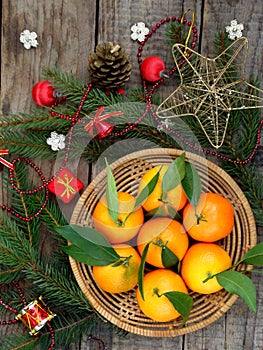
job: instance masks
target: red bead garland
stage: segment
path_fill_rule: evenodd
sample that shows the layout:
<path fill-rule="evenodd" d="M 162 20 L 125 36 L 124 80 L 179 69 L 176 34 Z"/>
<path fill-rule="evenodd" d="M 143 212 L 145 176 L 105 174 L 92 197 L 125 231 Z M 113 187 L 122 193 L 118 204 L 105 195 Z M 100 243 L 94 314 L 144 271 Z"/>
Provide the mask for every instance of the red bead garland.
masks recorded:
<path fill-rule="evenodd" d="M 4 210 L 10 213 L 23 221 L 28 222 L 33 220 L 33 219 L 38 217 L 45 207 L 47 205 L 49 197 L 49 192 L 47 186 L 48 184 L 41 170 L 32 162 L 28 159 L 21 157 L 17 157 L 19 158 L 14 159 L 12 163 L 13 167 L 9 169 L 9 180 L 12 187 L 18 194 L 25 195 L 31 195 L 43 190 L 44 190 L 45 194 L 44 200 L 42 204 L 38 210 L 32 215 L 29 217 L 24 216 L 18 213 L 11 208 L 4 205 L 1 206 L 2 210 Z M 15 182 L 14 174 L 15 168 L 15 164 L 18 162 L 24 162 L 28 165 L 32 167 L 40 178 L 42 182 L 42 185 L 41 185 L 36 188 L 28 190 L 23 190 L 19 188 Z"/>
<path fill-rule="evenodd" d="M 35 165 L 32 161 L 28 159 L 23 157 L 19 157 L 13 160 L 12 165 L 9 170 L 9 179 L 13 189 L 19 194 L 24 195 L 30 195 L 35 194 L 40 191 L 45 191 L 45 194 L 43 202 L 39 209 L 34 214 L 29 217 L 24 216 L 18 213 L 10 207 L 5 206 L 7 205 L 2 205 L 1 209 L 15 216 L 23 221 L 28 222 L 33 220 L 38 217 L 46 206 L 48 202 L 49 198 L 49 193 L 48 186 L 66 165 L 68 161 L 74 125 L 82 120 L 79 117 L 82 108 L 92 86 L 91 82 L 85 90 L 76 113 L 74 117 L 58 113 L 53 111 L 53 109 L 57 104 L 62 102 L 65 98 L 64 97 L 60 100 L 55 102 L 55 104 L 51 107 L 50 114 L 53 116 L 68 119 L 66 120 L 71 120 L 71 126 L 68 133 L 66 149 L 66 153 L 61 166 L 54 176 L 47 180 L 45 178 L 42 172 L 39 167 Z M 34 189 L 27 190 L 23 190 L 19 188 L 15 182 L 14 176 L 13 174 L 15 170 L 15 164 L 18 162 L 24 162 L 33 168 L 42 181 L 42 185 L 41 185 Z M 83 123 L 86 124 L 86 122 Z"/>

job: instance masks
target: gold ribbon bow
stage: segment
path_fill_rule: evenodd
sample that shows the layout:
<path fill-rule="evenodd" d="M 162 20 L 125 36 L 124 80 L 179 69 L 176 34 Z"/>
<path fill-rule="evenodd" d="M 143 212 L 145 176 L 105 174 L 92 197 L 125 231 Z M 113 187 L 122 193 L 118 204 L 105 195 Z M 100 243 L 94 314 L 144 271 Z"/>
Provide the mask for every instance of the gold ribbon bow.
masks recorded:
<path fill-rule="evenodd" d="M 64 192 L 60 195 L 62 199 L 66 194 L 67 198 L 70 198 L 71 193 L 72 194 L 74 195 L 76 192 L 76 190 L 69 184 L 73 181 L 74 177 L 73 176 L 69 179 L 68 175 L 66 174 L 65 173 L 64 178 L 65 180 L 58 176 L 57 181 L 58 184 L 61 184 L 65 186 L 65 188 Z"/>

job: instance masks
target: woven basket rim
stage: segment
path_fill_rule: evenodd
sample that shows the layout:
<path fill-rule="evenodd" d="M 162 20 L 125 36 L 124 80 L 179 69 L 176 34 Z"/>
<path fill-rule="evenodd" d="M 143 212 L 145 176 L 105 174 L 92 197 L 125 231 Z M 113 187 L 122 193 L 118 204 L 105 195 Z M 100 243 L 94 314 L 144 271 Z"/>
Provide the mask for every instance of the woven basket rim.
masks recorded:
<path fill-rule="evenodd" d="M 176 327 L 172 324 L 168 324 L 166 328 L 155 324 L 151 321 L 136 322 L 118 314 L 118 311 L 111 305 L 107 308 L 103 300 L 103 297 L 107 298 L 107 293 L 102 292 L 103 296 L 99 290 L 91 291 L 94 281 L 90 282 L 90 276 L 86 271 L 86 266 L 70 258 L 70 262 L 73 273 L 82 291 L 97 312 L 108 321 L 122 329 L 131 333 L 147 336 L 156 337 L 174 337 L 196 331 L 209 325 L 217 320 L 228 311 L 238 298 L 238 295 L 230 294 L 225 291 L 217 293 L 218 297 L 223 302 L 213 301 L 213 296 L 208 297 L 208 304 L 205 302 L 200 302 L 200 313 L 209 304 L 218 303 L 217 307 L 210 315 L 207 311 L 208 316 L 203 319 L 202 314 L 195 316 L 196 321 L 182 328 Z M 205 158 L 194 153 L 168 148 L 152 148 L 130 153 L 115 161 L 110 166 L 113 173 L 119 169 L 124 165 L 136 162 L 142 159 L 156 159 L 157 163 L 163 158 L 167 161 L 184 153 L 186 160 L 203 167 L 205 162 L 209 173 L 211 171 L 218 177 L 218 181 L 222 179 L 225 186 L 231 188 L 232 195 L 235 194 L 238 200 L 236 211 L 242 208 L 242 215 L 246 215 L 245 219 L 246 223 L 241 222 L 239 227 L 236 228 L 238 233 L 241 229 L 241 223 L 245 225 L 245 230 L 246 238 L 249 242 L 249 246 L 242 247 L 237 238 L 232 244 L 237 246 L 240 251 L 245 250 L 257 244 L 257 231 L 254 216 L 247 199 L 238 184 L 232 178 L 232 177 L 216 164 Z M 87 203 L 87 199 L 97 186 L 99 186 L 107 176 L 107 170 L 105 167 L 92 181 L 87 187 L 79 199 L 74 209 L 70 222 L 72 224 L 80 224 L 85 216 Z M 122 303 L 122 299 L 115 301 L 114 297 L 112 303 Z M 129 313 L 129 304 L 124 312 Z M 231 246 L 231 240 L 228 244 Z"/>

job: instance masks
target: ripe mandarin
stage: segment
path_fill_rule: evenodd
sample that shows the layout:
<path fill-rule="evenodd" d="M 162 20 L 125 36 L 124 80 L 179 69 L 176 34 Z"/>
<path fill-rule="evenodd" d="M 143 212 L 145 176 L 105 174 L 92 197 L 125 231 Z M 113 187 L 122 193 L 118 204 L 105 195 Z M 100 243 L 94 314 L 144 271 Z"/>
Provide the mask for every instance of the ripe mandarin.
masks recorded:
<path fill-rule="evenodd" d="M 96 282 L 102 290 L 111 293 L 118 293 L 125 292 L 134 288 L 138 281 L 138 273 L 141 259 L 137 251 L 133 247 L 126 244 L 121 244 L 113 247 L 118 254 L 121 258 L 121 264 L 117 264 L 117 266 L 114 266 L 115 263 L 104 266 L 93 266 L 93 276 Z"/>
<path fill-rule="evenodd" d="M 134 210 L 136 199 L 131 194 L 124 192 L 119 192 L 118 195 L 118 221 L 114 222 L 110 216 L 108 209 L 106 196 L 101 199 L 97 204 L 93 212 L 93 218 L 94 228 L 101 233 L 107 238 L 110 243 L 115 244 L 126 242 L 135 237 L 140 228 L 144 221 L 144 214 L 142 209 L 140 206 L 138 209 Z"/>
<path fill-rule="evenodd" d="M 139 185 L 138 192 L 139 194 L 142 190 L 151 180 L 160 170 L 158 181 L 153 191 L 147 198 L 142 205 L 144 209 L 148 212 L 152 212 L 153 211 L 158 210 L 158 215 L 169 216 L 169 207 L 170 207 L 177 211 L 181 210 L 187 202 L 187 198 L 181 185 L 181 183 L 174 188 L 168 191 L 165 195 L 164 199 L 162 201 L 162 185 L 163 177 L 168 168 L 167 164 L 162 166 L 157 166 L 151 169 L 144 174 Z"/>
<path fill-rule="evenodd" d="M 161 295 L 164 293 L 174 291 L 182 292 L 188 294 L 187 288 L 183 280 L 179 275 L 172 271 L 168 269 L 157 269 L 147 273 L 144 277 L 143 282 L 144 300 L 138 288 L 136 293 L 138 304 L 141 310 L 145 315 L 154 320 L 158 322 L 167 322 L 175 319 L 179 317 L 180 315 L 173 305 L 165 295 Z"/>
<path fill-rule="evenodd" d="M 182 260 L 188 248 L 189 242 L 188 236 L 183 227 L 179 222 L 170 218 L 166 217 L 159 217 L 148 220 L 141 227 L 138 234 L 137 239 L 137 247 L 140 254 L 142 255 L 144 249 L 148 242 L 152 242 L 149 247 L 146 257 L 146 262 L 152 265 L 160 268 L 165 267 L 162 262 L 162 246 L 165 245 L 176 255 L 179 260 Z"/>
<path fill-rule="evenodd" d="M 231 267 L 232 265 L 231 259 L 228 253 L 221 247 L 215 243 L 205 243 L 201 242 L 192 245 L 188 250 L 185 255 L 182 261 L 181 268 L 181 275 L 184 281 L 189 288 L 193 291 L 202 294 L 208 294 L 216 292 L 222 289 L 222 287 L 217 281 L 216 276 L 204 282 L 205 279 L 213 275 L 223 271 Z"/>
<path fill-rule="evenodd" d="M 192 238 L 198 241 L 209 242 L 215 242 L 225 237 L 231 233 L 234 225 L 234 211 L 231 202 L 221 195 L 214 193 L 202 193 L 199 201 L 196 207 L 189 203 L 186 206 L 183 211 L 183 224 L 186 230 Z"/>

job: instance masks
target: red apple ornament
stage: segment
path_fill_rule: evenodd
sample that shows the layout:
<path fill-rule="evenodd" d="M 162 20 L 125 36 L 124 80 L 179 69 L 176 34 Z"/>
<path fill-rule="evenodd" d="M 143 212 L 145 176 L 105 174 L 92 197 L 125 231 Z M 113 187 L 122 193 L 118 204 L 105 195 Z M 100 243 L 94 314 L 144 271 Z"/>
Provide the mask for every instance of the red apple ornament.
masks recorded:
<path fill-rule="evenodd" d="M 56 102 L 57 97 L 55 88 L 51 85 L 51 83 L 45 80 L 37 83 L 33 86 L 32 93 L 32 97 L 35 103 L 40 106 L 48 106 L 48 107 L 52 105 Z"/>
<path fill-rule="evenodd" d="M 166 76 L 166 69 L 164 61 L 159 57 L 157 56 L 147 56 L 143 61 L 140 66 L 142 78 L 150 82 L 154 82 L 159 80 L 161 78 Z"/>

